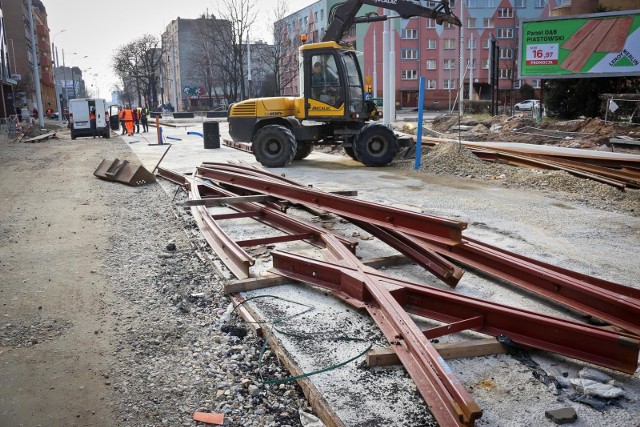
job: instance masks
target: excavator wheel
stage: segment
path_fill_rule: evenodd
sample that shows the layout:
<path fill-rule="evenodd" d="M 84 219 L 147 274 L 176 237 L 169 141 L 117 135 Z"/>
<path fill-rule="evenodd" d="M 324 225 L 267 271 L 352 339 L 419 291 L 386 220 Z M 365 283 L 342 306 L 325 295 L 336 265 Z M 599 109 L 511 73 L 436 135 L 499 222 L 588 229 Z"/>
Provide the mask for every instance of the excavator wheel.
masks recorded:
<path fill-rule="evenodd" d="M 384 125 L 371 123 L 364 126 L 361 130 L 355 142 L 354 151 L 357 158 L 363 165 L 374 167 L 385 166 L 393 160 L 399 151 L 399 145 L 397 139 L 392 131 Z"/>
<path fill-rule="evenodd" d="M 289 129 L 281 125 L 269 125 L 262 128 L 256 132 L 252 142 L 253 150 L 255 157 L 263 166 L 270 167 L 281 167 L 285 166 L 291 162 L 295 155 L 297 150 L 297 144 L 293 135 Z"/>
<path fill-rule="evenodd" d="M 350 146 L 348 147 L 343 147 L 344 152 L 351 158 L 356 161 L 358 161 L 354 149 L 354 147 Z"/>
<path fill-rule="evenodd" d="M 309 156 L 313 150 L 313 146 L 311 142 L 301 142 L 297 143 L 297 149 L 295 154 L 293 160 L 301 160 Z"/>

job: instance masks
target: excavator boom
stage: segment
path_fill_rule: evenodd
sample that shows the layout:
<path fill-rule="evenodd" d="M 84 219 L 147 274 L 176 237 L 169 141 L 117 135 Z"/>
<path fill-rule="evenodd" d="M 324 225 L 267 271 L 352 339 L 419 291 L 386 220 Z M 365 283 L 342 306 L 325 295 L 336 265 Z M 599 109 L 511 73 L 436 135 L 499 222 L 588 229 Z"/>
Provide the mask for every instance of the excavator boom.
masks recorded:
<path fill-rule="evenodd" d="M 378 16 L 370 18 L 366 17 L 362 18 L 356 18 L 357 13 L 363 5 L 370 5 L 379 7 L 397 12 L 401 17 L 407 19 L 412 17 L 419 16 L 435 19 L 437 23 L 447 22 L 453 25 L 460 26 L 462 25 L 461 21 L 451 11 L 448 0 L 441 0 L 440 4 L 435 8 L 429 8 L 409 0 L 348 0 L 333 7 L 330 14 L 330 22 L 328 27 L 322 40 L 323 42 L 332 41 L 339 43 L 350 28 L 354 23 L 380 21 L 387 18 Z"/>

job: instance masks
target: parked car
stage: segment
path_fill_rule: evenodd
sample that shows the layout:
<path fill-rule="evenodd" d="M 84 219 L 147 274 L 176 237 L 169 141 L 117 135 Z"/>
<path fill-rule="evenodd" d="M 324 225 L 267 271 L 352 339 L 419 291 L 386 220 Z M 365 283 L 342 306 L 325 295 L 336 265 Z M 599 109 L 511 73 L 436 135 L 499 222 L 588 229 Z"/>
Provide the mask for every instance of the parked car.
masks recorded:
<path fill-rule="evenodd" d="M 517 105 L 516 103 L 514 107 L 515 111 L 530 111 L 535 107 L 533 106 L 538 106 L 540 105 L 540 101 L 535 99 L 530 99 L 519 102 Z"/>
<path fill-rule="evenodd" d="M 167 103 L 163 104 L 161 104 L 153 111 L 162 113 L 167 112 L 174 112 L 174 108 L 171 103 Z"/>

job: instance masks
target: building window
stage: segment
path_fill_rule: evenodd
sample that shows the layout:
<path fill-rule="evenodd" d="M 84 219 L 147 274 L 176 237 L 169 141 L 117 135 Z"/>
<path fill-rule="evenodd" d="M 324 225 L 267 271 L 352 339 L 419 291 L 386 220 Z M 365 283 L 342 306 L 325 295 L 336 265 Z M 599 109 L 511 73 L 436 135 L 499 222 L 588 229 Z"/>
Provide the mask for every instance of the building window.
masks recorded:
<path fill-rule="evenodd" d="M 515 80 L 513 86 L 516 89 L 520 89 L 522 84 L 521 80 Z"/>
<path fill-rule="evenodd" d="M 475 39 L 468 39 L 467 42 L 467 50 L 476 49 L 477 45 L 477 40 Z"/>
<path fill-rule="evenodd" d="M 427 80 L 426 89 L 429 90 L 435 90 L 436 88 L 436 80 Z"/>
<path fill-rule="evenodd" d="M 435 19 L 432 19 L 430 18 L 426 20 L 426 28 L 436 28 L 436 24 Z"/>
<path fill-rule="evenodd" d="M 456 80 L 454 79 L 445 79 L 443 82 L 443 89 L 455 89 L 456 87 Z"/>
<path fill-rule="evenodd" d="M 418 50 L 416 49 L 401 49 L 401 59 L 404 60 L 414 60 L 418 59 Z"/>
<path fill-rule="evenodd" d="M 498 28 L 497 33 L 497 38 L 502 39 L 509 39 L 513 38 L 513 33 L 514 29 L 511 27 L 506 27 L 502 28 Z"/>
<path fill-rule="evenodd" d="M 467 0 L 467 6 L 468 8 L 477 7 L 477 1 L 475 0 Z"/>
<path fill-rule="evenodd" d="M 428 39 L 427 42 L 427 49 L 436 49 L 437 47 L 437 43 L 435 39 Z"/>
<path fill-rule="evenodd" d="M 502 8 L 498 9 L 498 18 L 513 18 L 513 9 L 511 8 Z"/>
<path fill-rule="evenodd" d="M 540 89 L 541 87 L 541 81 L 538 79 L 533 79 L 532 82 L 531 86 L 535 89 Z"/>
<path fill-rule="evenodd" d="M 416 29 L 403 29 L 402 32 L 401 38 L 404 39 L 416 39 L 418 38 L 417 31 Z"/>
<path fill-rule="evenodd" d="M 467 28 L 476 28 L 476 18 L 468 18 L 467 21 Z"/>
<path fill-rule="evenodd" d="M 437 68 L 437 60 L 433 59 L 430 59 L 426 60 L 426 68 L 429 70 L 436 70 Z"/>
<path fill-rule="evenodd" d="M 490 59 L 483 59 L 482 62 L 482 68 L 485 69 L 489 69 L 490 61 Z"/>
<path fill-rule="evenodd" d="M 401 79 L 404 80 L 417 80 L 417 74 L 418 76 L 417 70 L 402 70 Z"/>
<path fill-rule="evenodd" d="M 526 8 L 526 0 L 515 0 L 515 7 L 520 8 Z"/>
<path fill-rule="evenodd" d="M 443 45 L 445 50 L 449 50 L 456 49 L 456 39 L 455 39 L 448 38 L 443 40 Z"/>
<path fill-rule="evenodd" d="M 491 41 L 488 37 L 487 39 L 483 40 L 482 45 L 484 50 L 485 49 L 490 49 Z"/>
<path fill-rule="evenodd" d="M 496 7 L 496 0 L 486 0 L 486 7 L 488 8 L 492 8 Z"/>
<path fill-rule="evenodd" d="M 499 72 L 500 70 L 499 78 L 502 79 L 506 79 L 510 80 L 511 79 L 513 74 L 512 71 L 514 70 L 510 69 L 500 69 Z"/>
<path fill-rule="evenodd" d="M 455 68 L 455 60 L 453 59 L 444 59 L 443 62 L 444 66 L 442 67 L 446 70 L 454 70 Z"/>
<path fill-rule="evenodd" d="M 499 50 L 499 58 L 502 59 L 513 59 L 514 55 L 513 54 L 513 49 L 508 47 L 500 47 Z"/>
<path fill-rule="evenodd" d="M 493 28 L 494 26 L 494 22 L 493 18 L 484 18 L 483 21 L 483 27 L 486 28 Z"/>
<path fill-rule="evenodd" d="M 469 60 L 467 60 L 467 69 L 476 69 L 476 59 L 473 59 L 473 61 Z"/>
<path fill-rule="evenodd" d="M 535 0 L 535 8 L 544 8 L 548 0 Z"/>

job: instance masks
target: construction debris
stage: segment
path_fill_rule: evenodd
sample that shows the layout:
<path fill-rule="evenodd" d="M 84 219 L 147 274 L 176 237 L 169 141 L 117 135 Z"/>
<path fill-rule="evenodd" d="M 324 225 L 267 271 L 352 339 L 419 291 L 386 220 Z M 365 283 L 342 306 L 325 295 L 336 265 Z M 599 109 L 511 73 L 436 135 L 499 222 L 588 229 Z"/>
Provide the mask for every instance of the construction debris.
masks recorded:
<path fill-rule="evenodd" d="M 128 160 L 121 161 L 117 158 L 111 161 L 104 159 L 94 172 L 94 176 L 103 179 L 111 181 L 115 181 L 132 186 L 139 186 L 156 181 L 155 175 L 152 174 L 140 165 L 131 165 Z"/>

